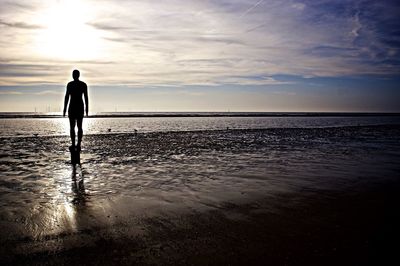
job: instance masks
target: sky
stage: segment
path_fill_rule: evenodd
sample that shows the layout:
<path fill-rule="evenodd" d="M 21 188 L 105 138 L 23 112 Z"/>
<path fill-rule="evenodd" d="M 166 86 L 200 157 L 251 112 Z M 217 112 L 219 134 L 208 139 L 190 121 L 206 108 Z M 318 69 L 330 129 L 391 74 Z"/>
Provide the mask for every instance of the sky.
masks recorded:
<path fill-rule="evenodd" d="M 341 0 L 309 0 L 305 1 L 279 0 L 128 0 L 58 0 L 50 1 L 0 0 L 0 112 L 61 111 L 66 84 L 72 80 L 71 73 L 73 69 L 81 70 L 81 79 L 89 85 L 90 113 L 116 111 L 243 111 L 290 112 L 400 112 L 400 5 L 399 1 Z"/>

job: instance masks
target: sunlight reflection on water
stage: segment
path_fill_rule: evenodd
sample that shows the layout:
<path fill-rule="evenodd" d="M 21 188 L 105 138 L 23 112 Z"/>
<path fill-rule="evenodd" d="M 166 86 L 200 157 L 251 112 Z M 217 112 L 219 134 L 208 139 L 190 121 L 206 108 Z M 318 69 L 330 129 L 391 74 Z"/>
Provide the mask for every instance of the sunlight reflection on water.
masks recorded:
<path fill-rule="evenodd" d="M 67 232 L 72 233 L 77 232 L 82 229 L 83 224 L 79 224 L 79 217 L 83 209 L 86 213 L 90 213 L 90 206 L 86 205 L 89 200 L 88 194 L 85 188 L 84 182 L 85 182 L 81 167 L 77 166 L 76 168 L 72 167 L 67 167 L 54 172 L 52 179 L 48 180 L 47 189 L 46 193 L 48 196 L 49 201 L 44 205 L 48 207 L 42 208 L 44 204 L 40 202 L 31 209 L 42 209 L 40 220 L 42 225 L 46 230 L 47 234 L 57 234 L 61 232 Z M 43 233 L 43 229 L 37 231 L 41 232 L 35 234 L 36 230 L 31 230 L 34 237 L 39 238 Z M 34 221 L 39 219 L 33 219 Z"/>

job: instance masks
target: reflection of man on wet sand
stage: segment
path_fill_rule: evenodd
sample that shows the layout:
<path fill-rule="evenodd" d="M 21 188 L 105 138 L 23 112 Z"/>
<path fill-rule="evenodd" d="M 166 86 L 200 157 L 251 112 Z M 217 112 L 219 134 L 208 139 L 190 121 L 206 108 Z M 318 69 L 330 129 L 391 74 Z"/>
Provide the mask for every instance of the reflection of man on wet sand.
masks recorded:
<path fill-rule="evenodd" d="M 72 204 L 84 206 L 86 202 L 86 196 L 84 184 L 84 179 L 83 175 L 79 176 L 78 174 L 79 180 L 77 180 L 76 170 L 74 167 L 72 174 L 72 185 L 71 189 L 74 195 L 73 196 Z"/>
<path fill-rule="evenodd" d="M 70 135 L 72 144 L 71 148 L 75 148 L 75 124 L 78 128 L 78 137 L 77 150 L 79 151 L 81 147 L 81 143 L 83 134 L 82 125 L 84 114 L 84 105 L 86 108 L 86 116 L 88 116 L 89 105 L 88 98 L 87 84 L 79 80 L 80 73 L 78 70 L 74 70 L 72 74 L 74 80 L 68 83 L 64 103 L 63 116 L 65 116 L 66 110 L 69 101 L 68 115 L 70 124 Z M 84 96 L 85 104 L 84 104 L 82 95 Z"/>

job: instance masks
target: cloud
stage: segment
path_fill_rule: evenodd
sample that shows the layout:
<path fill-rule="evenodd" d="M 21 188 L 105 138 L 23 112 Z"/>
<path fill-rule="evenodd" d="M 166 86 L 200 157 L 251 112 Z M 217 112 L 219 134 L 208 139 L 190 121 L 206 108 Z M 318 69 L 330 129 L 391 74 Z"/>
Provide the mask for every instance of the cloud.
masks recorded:
<path fill-rule="evenodd" d="M 354 22 L 354 26 L 352 30 L 351 29 L 351 33 L 355 38 L 359 36 L 359 31 L 361 30 L 362 26 L 359 19 L 359 15 L 357 12 L 353 19 Z"/>
<path fill-rule="evenodd" d="M 263 2 L 264 2 L 264 0 L 260 0 L 253 5 L 240 15 L 240 17 L 242 17 L 246 15 L 259 5 Z"/>
<path fill-rule="evenodd" d="M 44 90 L 46 91 L 41 91 L 33 93 L 31 94 L 38 95 L 60 95 L 60 91 Z"/>
<path fill-rule="evenodd" d="M 131 28 L 130 27 L 122 26 L 112 25 L 102 22 L 88 22 L 86 24 L 97 29 L 109 31 L 111 30 L 112 31 L 118 30 L 118 31 L 122 30 L 126 30 Z"/>
<path fill-rule="evenodd" d="M 0 91 L 0 95 L 22 95 L 23 93 L 19 91 Z"/>
<path fill-rule="evenodd" d="M 16 91 L 0 91 L 0 95 L 60 95 L 60 92 L 47 90 L 46 91 L 32 92 L 32 93 Z"/>
<path fill-rule="evenodd" d="M 398 74 L 400 38 L 399 5 L 392 1 L 330 1 L 324 0 L 314 1 L 273 0 L 265 1 L 243 0 L 223 1 L 219 0 L 205 1 L 184 0 L 156 1 L 86 1 L 92 12 L 86 23 L 96 35 L 100 36 L 99 42 L 94 44 L 103 46 L 102 53 L 96 58 L 71 61 L 52 58 L 36 54 L 32 49 L 36 41 L 28 34 L 15 36 L 15 29 L 28 30 L 37 25 L 40 33 L 47 25 L 36 24 L 36 16 L 40 17 L 40 11 L 33 11 L 31 17 L 16 17 L 14 21 L 29 21 L 30 25 L 4 19 L 18 14 L 1 8 L 0 14 L 5 36 L 0 42 L 3 48 L 0 53 L 0 84 L 67 82 L 72 68 L 82 69 L 83 78 L 93 84 L 142 86 L 229 85 L 260 85 L 264 86 L 282 84 L 271 77 L 281 74 L 308 77 L 329 77 L 363 75 L 389 75 Z"/>
<path fill-rule="evenodd" d="M 173 93 L 175 95 L 193 96 L 197 97 L 198 96 L 202 96 L 207 95 L 203 92 L 197 91 L 184 90 L 180 89 L 182 90 L 174 90 Z M 154 95 L 171 95 L 171 91 L 167 90 L 154 90 L 149 94 Z"/>
<path fill-rule="evenodd" d="M 0 1 L 3 7 L 4 6 L 6 8 L 15 8 L 25 10 L 31 10 L 35 9 L 35 6 L 33 5 L 35 1 Z"/>
<path fill-rule="evenodd" d="M 24 29 L 41 29 L 42 27 L 43 26 L 33 24 L 29 24 L 24 22 L 7 22 L 3 20 L 0 19 L 0 25 L 3 25 L 8 27 Z"/>
<path fill-rule="evenodd" d="M 14 78 L 21 79 L 25 78 L 46 77 L 51 80 L 54 77 L 60 75 L 60 72 L 66 71 L 66 65 L 48 64 L 42 64 L 20 63 L 0 63 L 0 78 L 5 79 L 10 79 Z"/>
<path fill-rule="evenodd" d="M 299 10 L 304 10 L 306 7 L 307 6 L 303 3 L 295 3 L 290 6 L 293 8 Z"/>

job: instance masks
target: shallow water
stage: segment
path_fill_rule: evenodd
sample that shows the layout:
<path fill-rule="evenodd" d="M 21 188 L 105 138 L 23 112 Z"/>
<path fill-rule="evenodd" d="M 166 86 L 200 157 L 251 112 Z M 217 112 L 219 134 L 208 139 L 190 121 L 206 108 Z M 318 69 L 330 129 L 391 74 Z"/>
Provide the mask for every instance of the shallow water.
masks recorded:
<path fill-rule="evenodd" d="M 69 163 L 68 136 L 0 138 L 0 209 L 0 223 L 4 229 L 0 234 L 0 242 L 7 243 L 20 239 L 28 239 L 28 250 L 35 241 L 82 232 L 94 232 L 100 228 L 107 228 L 112 231 L 115 224 L 131 224 L 133 219 L 162 212 L 172 213 L 178 210 L 199 211 L 223 208 L 226 203 L 251 202 L 260 198 L 271 198 L 270 205 L 265 208 L 269 211 L 274 211 L 275 197 L 283 193 L 316 193 L 324 195 L 324 191 L 333 190 L 355 189 L 375 184 L 391 178 L 398 178 L 400 153 L 400 127 L 396 126 L 365 127 L 241 130 L 148 133 L 140 134 L 109 134 L 85 136 L 81 157 L 82 167 L 74 171 Z"/>
<path fill-rule="evenodd" d="M 139 133 L 144 132 L 190 131 L 197 130 L 219 130 L 228 128 L 233 129 L 286 128 L 301 128 L 330 127 L 372 125 L 383 125 L 387 124 L 396 125 L 400 125 L 400 116 L 345 117 L 144 117 L 140 118 L 136 117 L 126 118 L 84 118 L 83 127 L 85 134 L 118 133 L 128 133 L 132 132 L 136 129 Z M 0 137 L 30 136 L 35 135 L 45 136 L 56 135 L 69 135 L 69 123 L 67 118 L 8 118 L 6 119 L 0 119 Z"/>

